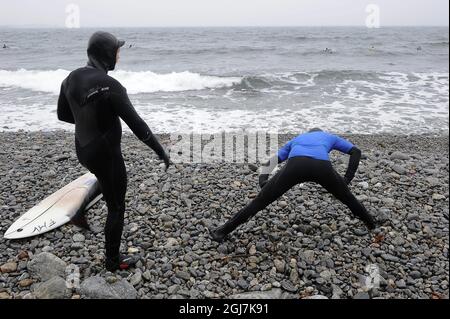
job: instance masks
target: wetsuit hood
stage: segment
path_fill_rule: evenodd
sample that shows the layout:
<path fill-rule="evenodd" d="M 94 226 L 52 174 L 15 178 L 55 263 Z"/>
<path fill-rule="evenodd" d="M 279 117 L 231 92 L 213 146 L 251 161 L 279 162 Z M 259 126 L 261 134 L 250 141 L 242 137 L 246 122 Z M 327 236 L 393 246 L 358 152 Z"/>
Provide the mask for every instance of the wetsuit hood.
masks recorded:
<path fill-rule="evenodd" d="M 107 32 L 98 31 L 93 34 L 90 39 L 88 45 L 87 53 L 89 58 L 88 65 L 96 68 L 101 69 L 107 72 L 115 69 L 116 61 L 116 57 L 118 49 L 124 45 L 126 41 L 119 40 L 113 35 Z"/>

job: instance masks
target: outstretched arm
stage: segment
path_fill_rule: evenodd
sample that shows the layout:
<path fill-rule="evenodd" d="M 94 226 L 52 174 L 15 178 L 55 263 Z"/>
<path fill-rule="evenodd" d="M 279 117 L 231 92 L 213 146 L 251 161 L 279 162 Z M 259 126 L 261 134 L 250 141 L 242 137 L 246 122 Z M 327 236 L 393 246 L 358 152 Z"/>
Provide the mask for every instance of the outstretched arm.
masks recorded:
<path fill-rule="evenodd" d="M 350 156 L 348 167 L 346 173 L 345 172 L 344 178 L 347 184 L 351 184 L 350 183 L 353 179 L 358 168 L 361 157 L 361 150 L 354 146 L 355 147 L 352 147 L 348 153 Z"/>
<path fill-rule="evenodd" d="M 277 165 L 277 164 L 281 163 L 278 155 L 274 155 L 265 163 L 263 163 L 259 169 L 259 184 L 261 188 L 267 183 L 270 175 L 274 169 Z"/>
<path fill-rule="evenodd" d="M 292 141 L 289 141 L 279 150 L 277 154 L 271 157 L 268 162 L 265 163 L 260 167 L 259 184 L 261 188 L 266 184 L 272 171 L 273 171 L 276 166 L 286 160 L 289 156 L 289 155 L 291 148 Z"/>
<path fill-rule="evenodd" d="M 121 87 L 120 88 L 112 91 L 110 97 L 113 108 L 116 113 L 129 127 L 136 136 L 144 143 L 148 146 L 158 155 L 161 160 L 164 160 L 167 169 L 170 164 L 169 158 L 162 146 L 159 142 L 143 119 L 139 116 L 128 97 L 125 88 Z"/>
<path fill-rule="evenodd" d="M 354 177 L 356 172 L 358 168 L 361 157 L 361 150 L 359 149 L 346 139 L 336 136 L 335 137 L 336 139 L 333 148 L 342 152 L 350 155 L 348 167 L 346 172 L 344 178 L 347 184 L 351 184 L 350 183 Z"/>
<path fill-rule="evenodd" d="M 65 122 L 73 124 L 75 124 L 75 121 L 71 110 L 69 104 L 65 95 L 65 88 L 67 80 L 64 80 L 61 86 L 59 98 L 58 97 L 57 113 L 58 119 Z"/>

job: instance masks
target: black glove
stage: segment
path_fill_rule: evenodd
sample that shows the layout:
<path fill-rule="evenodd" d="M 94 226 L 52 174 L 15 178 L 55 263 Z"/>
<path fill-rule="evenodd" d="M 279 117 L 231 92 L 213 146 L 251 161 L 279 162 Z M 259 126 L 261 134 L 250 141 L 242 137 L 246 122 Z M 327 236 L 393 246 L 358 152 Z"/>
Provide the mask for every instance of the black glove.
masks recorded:
<path fill-rule="evenodd" d="M 269 178 L 269 175 L 267 174 L 263 174 L 259 175 L 259 185 L 262 189 L 267 183 Z"/>

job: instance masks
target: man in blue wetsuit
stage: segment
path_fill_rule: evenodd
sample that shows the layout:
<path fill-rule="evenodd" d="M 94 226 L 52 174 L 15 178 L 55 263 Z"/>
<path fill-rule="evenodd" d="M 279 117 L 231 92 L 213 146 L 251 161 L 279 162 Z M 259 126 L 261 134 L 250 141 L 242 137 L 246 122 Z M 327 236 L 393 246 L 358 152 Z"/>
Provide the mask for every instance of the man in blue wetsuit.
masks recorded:
<path fill-rule="evenodd" d="M 224 224 L 211 232 L 212 239 L 219 242 L 223 241 L 228 234 L 276 200 L 295 185 L 304 182 L 314 182 L 321 185 L 349 208 L 353 214 L 361 219 L 371 231 L 376 225 L 374 219 L 350 191 L 347 185 L 352 181 L 358 167 L 361 156 L 361 151 L 349 141 L 318 129 L 314 129 L 298 136 L 290 141 L 280 149 L 277 155 L 264 165 L 259 176 L 259 183 L 262 189 L 256 198 Z M 340 176 L 334 169 L 329 159 L 329 153 L 334 149 L 350 155 L 349 165 L 344 177 Z M 286 165 L 276 173 L 274 177 L 269 180 L 269 175 L 274 166 L 270 163 L 281 163 L 287 160 Z"/>

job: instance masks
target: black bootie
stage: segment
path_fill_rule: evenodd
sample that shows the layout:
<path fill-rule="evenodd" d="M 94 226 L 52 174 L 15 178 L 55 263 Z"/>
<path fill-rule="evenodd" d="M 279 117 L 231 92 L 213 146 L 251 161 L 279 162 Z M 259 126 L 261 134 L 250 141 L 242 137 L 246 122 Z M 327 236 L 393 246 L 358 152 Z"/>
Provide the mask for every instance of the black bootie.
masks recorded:
<path fill-rule="evenodd" d="M 224 241 L 227 235 L 233 231 L 240 225 L 247 221 L 250 216 L 246 216 L 245 211 L 241 211 L 236 214 L 229 220 L 223 225 L 219 227 L 212 231 L 211 232 L 211 236 L 214 241 L 219 242 L 219 243 Z"/>

